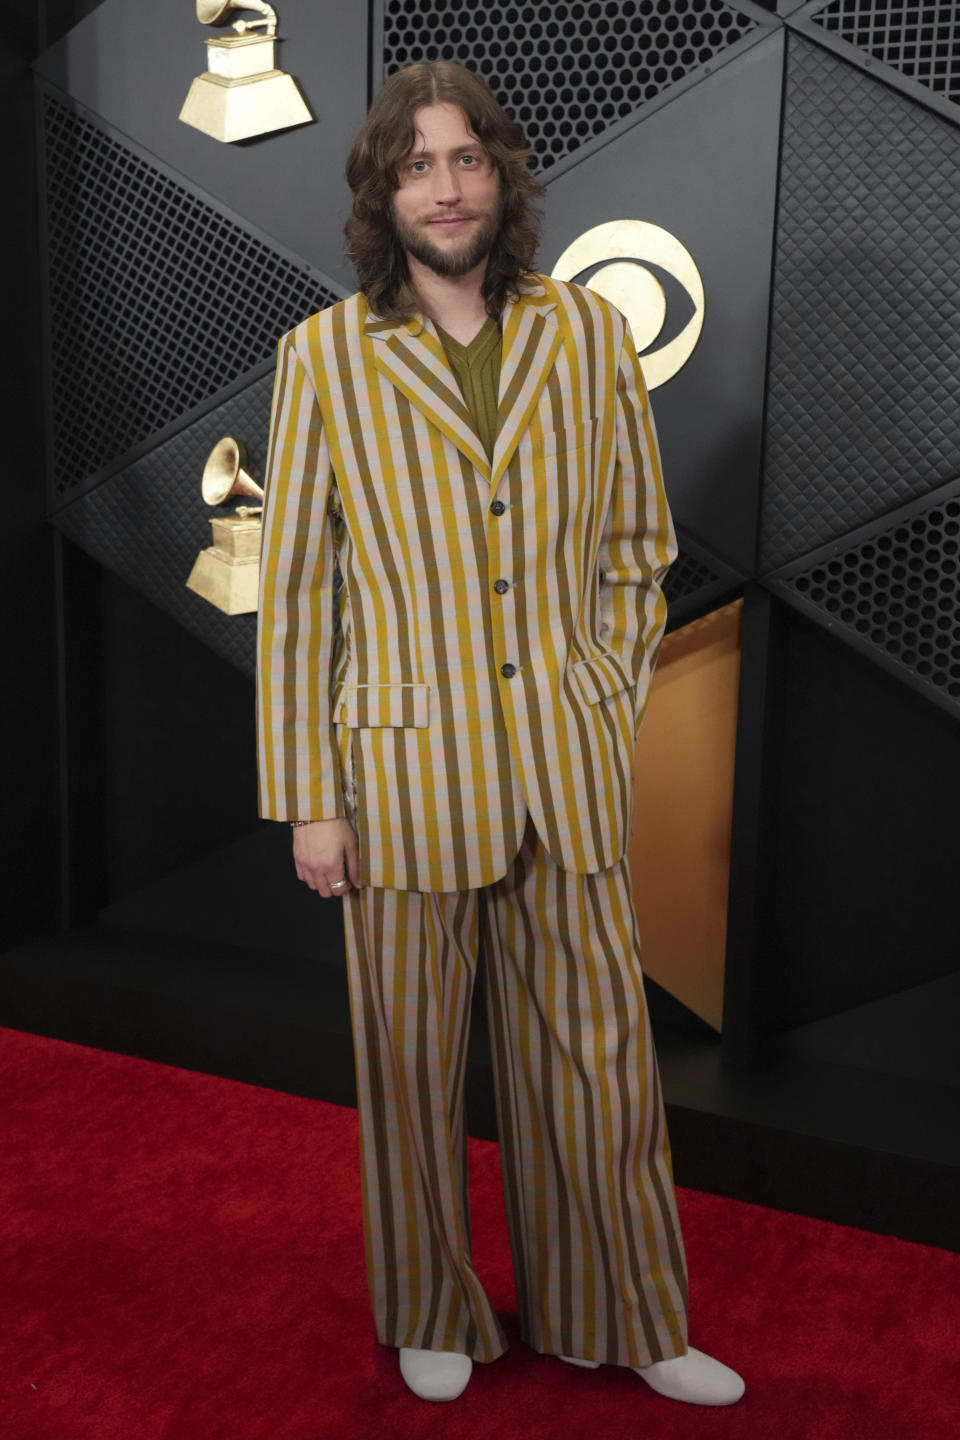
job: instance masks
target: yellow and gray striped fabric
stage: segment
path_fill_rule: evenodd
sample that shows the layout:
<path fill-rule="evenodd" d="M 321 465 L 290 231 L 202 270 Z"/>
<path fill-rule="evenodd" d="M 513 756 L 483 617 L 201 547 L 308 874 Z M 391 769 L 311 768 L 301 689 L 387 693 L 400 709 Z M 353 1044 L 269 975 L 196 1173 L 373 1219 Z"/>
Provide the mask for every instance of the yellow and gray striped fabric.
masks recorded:
<path fill-rule="evenodd" d="M 488 461 L 432 323 L 380 321 L 358 295 L 305 321 L 280 341 L 268 458 L 261 577 L 258 683 L 260 814 L 282 820 L 356 816 L 362 883 L 395 889 L 446 891 L 483 886 L 503 875 L 520 845 L 528 810 L 550 854 L 564 869 L 586 873 L 609 867 L 624 854 L 630 829 L 632 747 L 666 614 L 660 581 L 675 552 L 653 425 L 634 348 L 620 312 L 584 288 L 539 277 L 505 311 L 496 441 Z"/>
<path fill-rule="evenodd" d="M 368 888 L 350 895 L 344 905 L 357 1062 L 367 1271 L 378 1337 L 386 1345 L 458 1351 L 487 1362 L 504 1351 L 505 1337 L 472 1263 L 462 1102 L 470 1003 L 478 945 L 484 953 L 505 1194 L 523 1339 L 541 1352 L 638 1366 L 684 1353 L 687 1343 L 687 1278 L 657 1066 L 649 1029 L 626 860 L 599 874 L 579 875 L 559 869 L 530 827 L 506 876 L 490 887 L 454 894 L 424 894 Z"/>

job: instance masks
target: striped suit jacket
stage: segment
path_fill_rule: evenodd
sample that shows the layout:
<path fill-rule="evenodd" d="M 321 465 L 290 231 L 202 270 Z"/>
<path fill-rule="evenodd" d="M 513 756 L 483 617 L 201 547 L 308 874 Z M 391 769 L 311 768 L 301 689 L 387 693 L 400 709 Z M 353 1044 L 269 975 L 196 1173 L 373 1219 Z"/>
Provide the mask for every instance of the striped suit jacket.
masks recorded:
<path fill-rule="evenodd" d="M 539 276 L 505 309 L 496 441 L 488 461 L 431 321 L 387 322 L 375 316 L 359 294 L 307 319 L 280 340 L 265 489 L 258 647 L 258 742 L 261 815 L 278 819 L 349 817 L 358 830 L 362 884 L 442 892 L 483 886 L 502 876 L 519 847 L 528 811 L 550 855 L 565 869 L 585 873 L 607 868 L 623 856 L 630 832 L 632 750 L 665 617 L 661 578 L 676 552 L 654 431 L 637 356 L 625 320 L 614 307 L 586 289 Z"/>

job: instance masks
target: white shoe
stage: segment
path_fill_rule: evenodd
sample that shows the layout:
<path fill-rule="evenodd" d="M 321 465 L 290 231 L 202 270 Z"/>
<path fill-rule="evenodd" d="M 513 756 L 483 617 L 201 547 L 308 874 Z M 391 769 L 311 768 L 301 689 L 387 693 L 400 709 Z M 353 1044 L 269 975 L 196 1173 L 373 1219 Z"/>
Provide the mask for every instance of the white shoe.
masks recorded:
<path fill-rule="evenodd" d="M 730 1405 L 737 1402 L 745 1392 L 745 1382 L 734 1370 L 690 1346 L 684 1355 L 656 1362 L 644 1367 L 633 1367 L 638 1375 L 660 1394 L 677 1400 L 696 1404 L 718 1406 Z"/>
<path fill-rule="evenodd" d="M 399 1362 L 401 1374 L 408 1387 L 420 1398 L 436 1402 L 454 1400 L 464 1391 L 472 1371 L 472 1359 L 461 1353 L 401 1347 L 399 1351 Z"/>

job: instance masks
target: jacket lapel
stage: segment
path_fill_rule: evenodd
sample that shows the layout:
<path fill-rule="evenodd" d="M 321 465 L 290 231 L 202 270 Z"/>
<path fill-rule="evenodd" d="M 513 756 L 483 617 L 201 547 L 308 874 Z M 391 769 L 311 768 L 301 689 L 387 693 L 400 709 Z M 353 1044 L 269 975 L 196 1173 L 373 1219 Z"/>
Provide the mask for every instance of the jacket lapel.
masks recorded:
<path fill-rule="evenodd" d="M 471 462 L 487 480 L 490 476 L 490 465 L 440 341 L 432 327 L 416 317 L 406 322 L 385 321 L 369 313 L 365 323 L 365 332 L 373 341 L 374 364 L 377 370 L 388 378 Z"/>
<path fill-rule="evenodd" d="M 559 347 L 562 335 L 555 315 L 556 301 L 541 284 L 535 290 L 524 294 L 507 306 L 504 318 L 497 424 L 492 464 L 488 460 L 434 327 L 417 316 L 406 322 L 386 321 L 368 312 L 364 330 L 373 341 L 374 364 L 475 466 L 495 490 L 529 422 Z"/>
<path fill-rule="evenodd" d="M 536 292 L 522 295 L 508 306 L 505 312 L 496 437 L 492 459 L 491 490 L 496 488 L 530 420 L 561 342 L 561 333 L 555 314 L 556 302 L 541 285 Z"/>

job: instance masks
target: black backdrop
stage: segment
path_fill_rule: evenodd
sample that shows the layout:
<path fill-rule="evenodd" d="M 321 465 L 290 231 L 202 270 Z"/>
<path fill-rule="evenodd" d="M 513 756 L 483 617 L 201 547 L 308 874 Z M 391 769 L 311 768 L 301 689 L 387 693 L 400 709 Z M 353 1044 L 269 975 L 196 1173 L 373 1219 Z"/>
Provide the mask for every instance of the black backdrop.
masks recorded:
<path fill-rule="evenodd" d="M 14 5 L 3 41 L 11 144 L 3 161 L 24 222 L 14 236 L 13 372 L 3 397 L 12 457 L 3 573 L 13 688 L 3 714 L 9 737 L 5 944 L 64 924 L 222 944 L 271 957 L 280 990 L 284 963 L 341 960 L 336 921 L 290 884 L 285 834 L 255 821 L 251 695 L 252 617 L 224 617 L 182 587 L 207 523 L 196 480 L 212 440 L 239 429 L 260 474 L 275 335 L 351 287 L 340 247 L 345 143 L 383 71 L 432 48 L 478 66 L 527 124 L 548 189 L 543 268 L 587 225 L 629 214 L 670 228 L 697 257 L 708 297 L 703 337 L 688 366 L 653 396 L 684 555 L 672 579 L 675 625 L 743 591 L 746 601 L 723 1055 L 727 1066 L 785 1054 L 950 1090 L 960 1078 L 946 1032 L 958 1011 L 955 784 L 960 766 L 960 640 L 955 593 L 960 526 L 956 176 L 960 58 L 939 8 L 836 0 L 763 6 L 712 0 L 485 7 L 483 25 L 456 0 L 379 0 L 370 8 L 285 0 L 281 62 L 296 75 L 320 123 L 242 146 L 221 146 L 176 121 L 189 78 L 202 67 L 202 34 L 189 3 L 165 13 L 162 46 L 147 8 L 120 1 L 62 4 Z M 6 1018 L 70 1033 L 35 1001 Z M 166 1044 L 153 1051 L 214 1068 L 223 1058 Z M 127 1033 L 93 1028 L 79 1037 L 134 1046 Z M 25 63 L 38 53 L 36 118 Z M 920 8 L 927 23 L 913 38 L 903 27 Z"/>

